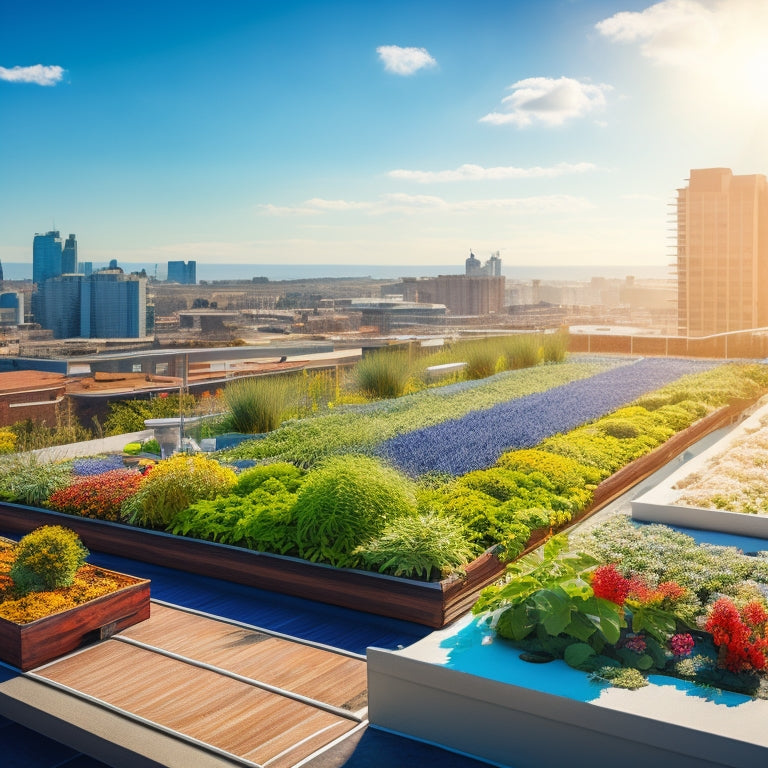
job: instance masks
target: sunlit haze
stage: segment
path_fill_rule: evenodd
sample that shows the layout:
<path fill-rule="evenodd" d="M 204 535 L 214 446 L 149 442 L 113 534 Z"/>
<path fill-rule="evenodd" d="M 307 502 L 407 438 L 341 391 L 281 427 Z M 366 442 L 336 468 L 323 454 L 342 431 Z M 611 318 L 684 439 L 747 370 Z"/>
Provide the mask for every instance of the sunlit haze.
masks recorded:
<path fill-rule="evenodd" d="M 768 173 L 768 4 L 763 0 L 538 0 L 335 2 L 259 1 L 69 2 L 4 3 L 0 8 L 0 260 L 29 263 L 33 234 L 55 228 L 77 234 L 81 261 L 160 262 L 182 258 L 204 262 L 271 264 L 461 264 L 471 248 L 483 260 L 497 250 L 506 265 L 666 265 L 670 260 L 669 204 L 692 168 L 729 167 L 737 174 Z"/>

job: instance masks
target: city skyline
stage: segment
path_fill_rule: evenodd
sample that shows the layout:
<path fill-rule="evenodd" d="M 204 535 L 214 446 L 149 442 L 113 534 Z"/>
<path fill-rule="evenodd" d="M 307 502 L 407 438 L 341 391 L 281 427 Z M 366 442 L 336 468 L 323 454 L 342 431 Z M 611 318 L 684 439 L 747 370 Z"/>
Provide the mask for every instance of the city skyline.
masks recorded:
<path fill-rule="evenodd" d="M 497 250 L 507 265 L 670 264 L 669 205 L 693 168 L 728 167 L 737 175 L 768 172 L 763 137 L 768 116 L 768 56 L 760 45 L 768 31 L 768 6 L 761 0 L 665 0 L 659 3 L 610 0 L 457 3 L 225 2 L 214 9 L 200 2 L 94 7 L 44 2 L 0 9 L 0 153 L 0 261 L 31 261 L 33 233 L 58 229 L 80 233 L 78 257 L 84 261 L 233 263 L 444 264 L 460 260 L 472 249 L 483 260 Z"/>

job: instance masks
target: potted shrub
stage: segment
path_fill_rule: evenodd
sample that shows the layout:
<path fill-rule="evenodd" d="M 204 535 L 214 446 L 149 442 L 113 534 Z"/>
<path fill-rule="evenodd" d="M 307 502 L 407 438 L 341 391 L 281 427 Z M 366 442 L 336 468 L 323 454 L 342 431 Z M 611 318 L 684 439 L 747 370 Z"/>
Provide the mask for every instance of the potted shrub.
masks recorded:
<path fill-rule="evenodd" d="M 72 651 L 84 643 L 108 637 L 115 632 L 149 617 L 149 581 L 92 566 L 85 563 L 88 552 L 74 532 L 60 526 L 44 526 L 31 532 L 17 543 L 0 539 L 0 659 L 25 671 Z"/>

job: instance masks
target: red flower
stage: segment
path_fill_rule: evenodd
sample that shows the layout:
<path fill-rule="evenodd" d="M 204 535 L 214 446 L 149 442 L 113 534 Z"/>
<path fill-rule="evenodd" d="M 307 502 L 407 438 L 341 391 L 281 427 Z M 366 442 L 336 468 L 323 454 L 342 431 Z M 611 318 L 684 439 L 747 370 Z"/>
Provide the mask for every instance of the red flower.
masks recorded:
<path fill-rule="evenodd" d="M 614 563 L 598 566 L 592 573 L 592 588 L 595 596 L 606 599 L 618 605 L 623 605 L 629 592 L 631 582 L 622 575 Z"/>
<path fill-rule="evenodd" d="M 735 672 L 765 669 L 768 664 L 768 614 L 759 603 L 753 602 L 746 605 L 740 612 L 729 598 L 721 597 L 713 606 L 705 626 L 706 630 L 712 633 L 713 641 L 720 651 L 719 664 L 730 671 Z"/>

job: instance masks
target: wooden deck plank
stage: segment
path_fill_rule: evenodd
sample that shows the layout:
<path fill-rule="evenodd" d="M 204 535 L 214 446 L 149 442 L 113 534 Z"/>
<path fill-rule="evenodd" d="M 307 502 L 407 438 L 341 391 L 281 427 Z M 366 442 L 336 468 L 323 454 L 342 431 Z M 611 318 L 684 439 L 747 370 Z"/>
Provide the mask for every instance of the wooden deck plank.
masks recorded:
<path fill-rule="evenodd" d="M 367 703 L 367 681 L 365 661 L 341 654 L 239 627 L 158 604 L 153 604 L 151 619 L 119 633 L 123 636 L 161 648 L 304 696 L 353 711 L 363 708 Z"/>
<path fill-rule="evenodd" d="M 309 740 L 289 754 L 294 763 L 356 726 L 356 722 L 311 706 L 115 640 L 110 640 L 44 668 L 38 674 L 164 726 L 231 753 L 262 764 L 304 740 Z"/>

